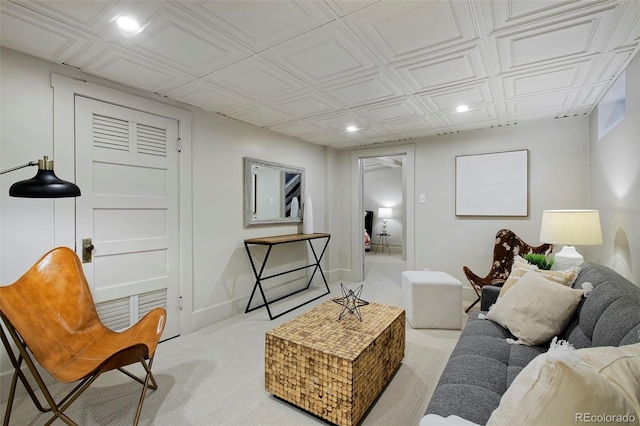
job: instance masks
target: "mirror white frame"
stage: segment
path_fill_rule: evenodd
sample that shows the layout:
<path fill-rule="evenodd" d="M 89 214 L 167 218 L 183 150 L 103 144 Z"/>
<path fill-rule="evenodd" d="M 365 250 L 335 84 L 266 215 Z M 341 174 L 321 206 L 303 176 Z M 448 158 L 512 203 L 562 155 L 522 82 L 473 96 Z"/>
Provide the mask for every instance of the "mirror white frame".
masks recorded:
<path fill-rule="evenodd" d="M 245 157 L 244 162 L 244 226 L 271 224 L 292 223 L 301 223 L 305 186 L 305 168 Z M 292 201 L 295 196 L 297 201 Z"/>

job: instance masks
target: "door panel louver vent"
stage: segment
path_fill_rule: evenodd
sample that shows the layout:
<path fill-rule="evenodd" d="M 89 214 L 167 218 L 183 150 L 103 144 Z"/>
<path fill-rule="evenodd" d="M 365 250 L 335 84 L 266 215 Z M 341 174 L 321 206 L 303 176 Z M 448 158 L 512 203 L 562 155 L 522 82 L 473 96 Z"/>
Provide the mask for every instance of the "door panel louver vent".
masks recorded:
<path fill-rule="evenodd" d="M 166 157 L 166 129 L 159 128 L 141 124 L 137 124 L 137 153 Z"/>
<path fill-rule="evenodd" d="M 105 116 L 97 114 L 93 114 L 93 138 L 95 147 L 125 151 L 129 151 L 130 147 L 129 138 L 129 121 Z"/>
<path fill-rule="evenodd" d="M 96 304 L 96 306 L 100 319 L 106 327 L 114 331 L 119 331 L 128 328 L 130 325 L 130 297 L 122 298 L 99 303 Z"/>
<path fill-rule="evenodd" d="M 140 319 L 149 312 L 158 307 L 166 308 L 167 302 L 167 290 L 165 289 L 155 291 L 138 295 L 138 319 Z"/>

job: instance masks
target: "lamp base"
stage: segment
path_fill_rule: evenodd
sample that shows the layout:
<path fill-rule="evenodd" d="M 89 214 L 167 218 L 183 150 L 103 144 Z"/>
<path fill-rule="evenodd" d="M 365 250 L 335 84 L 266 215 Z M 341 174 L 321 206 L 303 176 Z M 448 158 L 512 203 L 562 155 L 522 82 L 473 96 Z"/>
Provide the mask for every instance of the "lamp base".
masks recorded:
<path fill-rule="evenodd" d="M 554 255 L 554 263 L 552 266 L 551 270 L 561 271 L 566 270 L 572 267 L 580 266 L 584 261 L 583 256 L 579 254 L 576 250 L 574 246 L 564 246 L 561 251 Z"/>

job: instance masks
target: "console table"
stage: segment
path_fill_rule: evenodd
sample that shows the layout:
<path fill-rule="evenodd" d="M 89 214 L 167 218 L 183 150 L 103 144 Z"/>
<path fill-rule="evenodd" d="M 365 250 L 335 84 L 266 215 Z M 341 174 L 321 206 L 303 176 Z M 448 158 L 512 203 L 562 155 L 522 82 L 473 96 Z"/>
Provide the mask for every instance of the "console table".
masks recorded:
<path fill-rule="evenodd" d="M 327 233 L 316 233 L 312 234 L 294 234 L 265 237 L 246 239 L 244 243 L 251 265 L 256 280 L 245 311 L 247 313 L 265 306 L 270 320 L 277 318 L 298 308 L 322 297 L 330 293 L 328 285 L 320 264 L 320 262 L 327 248 L 331 235 Z M 314 262 L 307 265 L 271 275 L 265 276 L 263 274 L 273 247 L 277 245 L 298 242 L 307 240 L 314 257 Z M 262 284 L 262 281 L 305 269 L 310 267 L 314 268 L 306 287 L 271 301 L 267 300 Z M 326 292 L 314 298 L 274 316 L 271 312 L 269 304 L 273 303 L 308 289 L 315 275 L 319 271 L 326 287 Z M 268 246 L 267 252 L 259 270 L 257 268 L 250 249 L 251 245 L 259 245 Z M 252 308 L 250 307 L 256 292 L 257 288 L 260 292 L 264 303 L 258 306 Z M 311 240 L 324 239 L 325 241 L 319 256 L 317 254 Z"/>

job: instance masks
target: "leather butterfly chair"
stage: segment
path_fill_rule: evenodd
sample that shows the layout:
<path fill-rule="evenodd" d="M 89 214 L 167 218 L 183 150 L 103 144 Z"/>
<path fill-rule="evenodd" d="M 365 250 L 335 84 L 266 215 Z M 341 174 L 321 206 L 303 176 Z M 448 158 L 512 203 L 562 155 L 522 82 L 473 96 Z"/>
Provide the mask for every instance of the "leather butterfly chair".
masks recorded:
<path fill-rule="evenodd" d="M 466 313 L 480 300 L 481 296 L 482 286 L 489 285 L 502 286 L 507 279 L 511 271 L 514 261 L 515 256 L 519 255 L 523 256 L 527 254 L 534 253 L 549 255 L 554 245 L 546 243 L 536 247 L 528 245 L 512 231 L 507 229 L 501 229 L 496 234 L 493 255 L 493 263 L 489 272 L 483 279 L 472 272 L 467 266 L 463 266 L 463 270 L 472 287 L 475 291 L 478 297 L 465 311 Z"/>
<path fill-rule="evenodd" d="M 13 284 L 0 288 L 0 315 L 17 348 L 15 354 L 4 330 L 0 326 L 0 336 L 15 370 L 12 381 L 3 425 L 8 425 L 18 379 L 23 383 L 37 408 L 43 412 L 53 412 L 53 417 L 45 424 L 50 424 L 58 418 L 70 425 L 76 424 L 63 412 L 103 373 L 116 368 L 143 385 L 134 421 L 136 425 L 139 420 L 147 388 L 157 389 L 157 384 L 151 372 L 153 357 L 165 324 L 166 314 L 164 308 L 156 308 L 127 330 L 120 333 L 109 330 L 99 319 L 80 261 L 73 250 L 61 246 L 47 253 Z M 58 402 L 54 400 L 36 366 L 36 361 L 59 382 L 79 382 L 71 392 Z M 46 401 L 45 407 L 40 402 L 20 368 L 23 361 L 27 364 L 30 372 L 40 388 Z M 141 362 L 146 374 L 145 378 L 139 378 L 121 367 Z"/>

